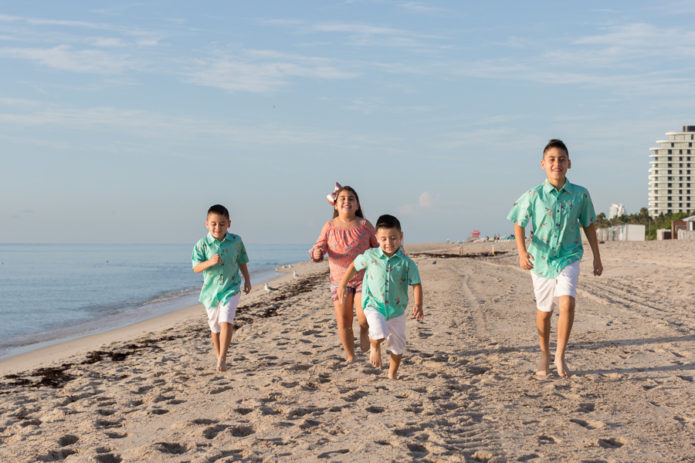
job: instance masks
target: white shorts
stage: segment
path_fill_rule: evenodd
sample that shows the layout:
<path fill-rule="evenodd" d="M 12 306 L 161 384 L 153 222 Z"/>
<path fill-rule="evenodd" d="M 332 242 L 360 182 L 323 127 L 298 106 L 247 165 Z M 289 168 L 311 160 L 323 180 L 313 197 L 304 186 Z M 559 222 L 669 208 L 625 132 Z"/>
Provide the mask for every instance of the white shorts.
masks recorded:
<path fill-rule="evenodd" d="M 208 309 L 207 308 L 208 322 L 210 329 L 213 333 L 220 333 L 221 329 L 220 323 L 226 323 L 233 324 L 237 308 L 240 298 L 240 292 L 229 298 L 229 300 L 224 304 L 219 304 Z"/>
<path fill-rule="evenodd" d="M 545 312 L 553 312 L 553 303 L 557 304 L 557 298 L 561 296 L 570 296 L 576 299 L 576 288 L 580 271 L 579 262 L 575 262 L 564 267 L 558 276 L 554 278 L 544 278 L 536 275 L 531 271 L 536 303 L 538 310 Z"/>
<path fill-rule="evenodd" d="M 363 310 L 369 326 L 369 338 L 373 340 L 385 339 L 386 343 L 386 349 L 396 355 L 402 355 L 405 349 L 406 333 L 406 314 L 387 320 L 380 312 L 372 308 L 367 308 Z"/>

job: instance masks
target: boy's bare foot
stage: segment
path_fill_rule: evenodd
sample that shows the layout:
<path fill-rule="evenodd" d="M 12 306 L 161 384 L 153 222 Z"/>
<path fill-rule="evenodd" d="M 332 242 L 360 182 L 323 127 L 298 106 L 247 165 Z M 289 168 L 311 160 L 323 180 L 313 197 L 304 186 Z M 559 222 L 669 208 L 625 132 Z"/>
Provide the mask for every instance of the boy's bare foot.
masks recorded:
<path fill-rule="evenodd" d="M 536 373 L 537 376 L 545 377 L 549 375 L 549 357 L 547 353 L 542 352 L 541 355 L 541 359 L 539 362 L 538 367 Z"/>
<path fill-rule="evenodd" d="M 370 362 L 374 367 L 381 368 L 382 366 L 381 348 L 376 348 L 372 347 L 370 347 Z"/>
<path fill-rule="evenodd" d="M 565 358 L 557 358 L 556 356 L 555 362 L 554 362 L 557 369 L 558 375 L 564 378 L 570 378 L 572 375 L 564 359 Z"/>
<path fill-rule="evenodd" d="M 346 363 L 351 363 L 355 362 L 355 357 L 353 356 L 349 356 L 351 357 L 346 357 Z"/>
<path fill-rule="evenodd" d="M 398 375 L 397 372 L 393 372 L 389 371 L 388 378 L 391 379 L 398 379 Z"/>

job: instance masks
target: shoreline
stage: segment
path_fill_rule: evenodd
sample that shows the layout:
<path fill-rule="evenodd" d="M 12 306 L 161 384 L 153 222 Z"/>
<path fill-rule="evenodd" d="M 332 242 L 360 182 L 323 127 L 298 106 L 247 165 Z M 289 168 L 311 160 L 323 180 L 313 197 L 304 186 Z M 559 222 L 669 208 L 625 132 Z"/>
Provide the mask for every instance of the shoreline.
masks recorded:
<path fill-rule="evenodd" d="M 184 322 L 197 321 L 204 318 L 202 304 L 198 303 L 163 313 L 129 324 L 104 329 L 95 333 L 84 335 L 74 335 L 64 338 L 26 345 L 28 349 L 23 351 L 0 358 L 0 377 L 11 374 L 37 369 L 53 363 L 62 361 L 69 357 L 85 354 L 107 344 L 128 341 L 147 334 L 162 332 Z M 242 295 L 242 300 L 263 291 L 263 284 L 285 281 L 287 274 L 294 266 L 302 265 L 302 261 L 277 267 L 273 270 L 263 270 L 258 274 L 280 273 L 270 278 L 262 278 L 253 283 L 254 287 L 249 295 Z M 196 292 L 180 296 L 164 303 L 171 303 L 176 299 L 197 295 L 198 289 Z M 34 348 L 28 347 L 36 344 L 40 345 Z"/>

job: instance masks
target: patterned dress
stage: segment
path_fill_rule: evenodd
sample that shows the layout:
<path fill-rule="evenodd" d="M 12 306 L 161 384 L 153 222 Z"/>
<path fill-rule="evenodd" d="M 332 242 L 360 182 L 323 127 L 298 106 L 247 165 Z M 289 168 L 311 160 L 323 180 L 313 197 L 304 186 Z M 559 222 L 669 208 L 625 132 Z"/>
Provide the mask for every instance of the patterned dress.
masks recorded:
<path fill-rule="evenodd" d="M 330 274 L 330 283 L 332 288 L 337 287 L 340 283 L 345 272 L 356 257 L 371 248 L 378 246 L 373 226 L 365 219 L 361 219 L 356 226 L 347 228 L 336 228 L 331 218 L 323 227 L 315 244 L 309 251 L 310 257 L 317 262 L 323 261 L 323 255 L 328 254 Z M 364 269 L 358 273 L 348 282 L 348 286 L 360 290 L 364 274 Z M 320 249 L 322 256 L 319 260 L 313 259 L 313 253 L 314 249 Z"/>

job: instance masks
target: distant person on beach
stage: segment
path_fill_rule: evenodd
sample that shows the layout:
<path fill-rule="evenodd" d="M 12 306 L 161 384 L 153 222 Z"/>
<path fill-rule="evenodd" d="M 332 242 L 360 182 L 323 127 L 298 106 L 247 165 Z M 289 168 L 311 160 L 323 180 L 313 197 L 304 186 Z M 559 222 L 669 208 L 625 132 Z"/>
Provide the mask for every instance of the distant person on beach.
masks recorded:
<path fill-rule="evenodd" d="M 333 302 L 337 321 L 338 332 L 345 352 L 346 360 L 351 363 L 355 358 L 353 323 L 353 306 L 360 326 L 360 347 L 363 352 L 369 351 L 368 326 L 362 308 L 361 292 L 363 271 L 356 275 L 348 282 L 344 298 L 339 300 L 337 296 L 337 289 L 346 270 L 356 256 L 369 249 L 378 246 L 373 225 L 364 218 L 357 193 L 352 187 L 336 185 L 334 193 L 328 195 L 329 202 L 333 207 L 333 218 L 325 223 L 314 246 L 308 252 L 313 261 L 320 262 L 327 253 L 329 261 L 331 298 Z"/>
<path fill-rule="evenodd" d="M 414 301 L 413 316 L 418 320 L 424 319 L 422 287 L 419 272 L 416 264 L 402 252 L 401 247 L 403 236 L 400 223 L 397 218 L 391 215 L 381 215 L 376 223 L 376 238 L 380 248 L 371 249 L 356 257 L 343 276 L 337 292 L 340 301 L 346 297 L 348 284 L 357 272 L 366 269 L 362 290 L 364 313 L 368 321 L 370 348 L 370 362 L 376 367 L 382 367 L 381 345 L 386 341 L 386 348 L 390 353 L 389 378 L 396 379 L 398 370 L 405 347 L 406 335 L 406 310 L 408 303 L 408 286 L 413 286 Z"/>
<path fill-rule="evenodd" d="M 206 237 L 199 240 L 194 247 L 192 255 L 193 272 L 197 273 L 204 272 L 204 280 L 199 299 L 206 309 L 212 340 L 217 358 L 216 370 L 222 372 L 227 370 L 227 352 L 232 338 L 235 314 L 240 298 L 241 272 L 244 278 L 244 292 L 248 294 L 252 287 L 247 265 L 249 260 L 241 237 L 227 232 L 231 224 L 228 209 L 221 205 L 212 205 L 208 211 L 205 225 L 209 232 Z"/>
<path fill-rule="evenodd" d="M 603 270 L 594 223 L 597 219 L 588 189 L 570 183 L 565 176 L 571 164 L 567 148 L 561 140 L 552 139 L 544 148 L 541 166 L 548 178 L 542 184 L 526 192 L 516 201 L 507 218 L 515 223 L 515 235 L 520 267 L 531 272 L 537 308 L 536 321 L 541 351 L 541 358 L 537 373 L 540 377 L 549 375 L 549 345 L 551 318 L 554 304 L 559 305 L 558 336 L 554 362 L 559 376 L 567 378 L 572 375 L 565 360 L 565 352 L 574 320 L 576 289 L 580 269 L 579 264 L 583 254 L 580 225 L 583 229 L 593 254 L 593 275 L 600 276 Z M 530 221 L 532 226 L 532 239 L 527 251 L 525 240 L 525 227 Z"/>

